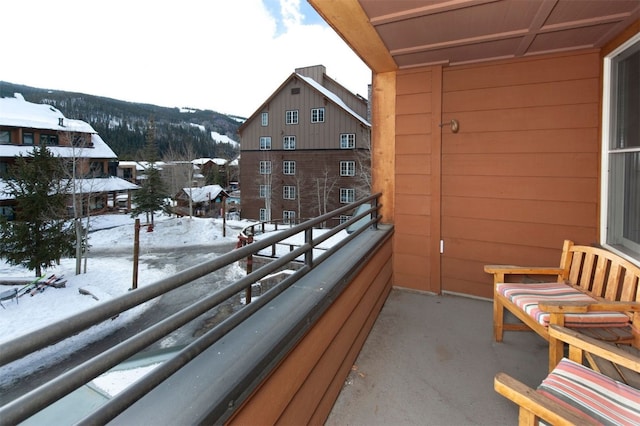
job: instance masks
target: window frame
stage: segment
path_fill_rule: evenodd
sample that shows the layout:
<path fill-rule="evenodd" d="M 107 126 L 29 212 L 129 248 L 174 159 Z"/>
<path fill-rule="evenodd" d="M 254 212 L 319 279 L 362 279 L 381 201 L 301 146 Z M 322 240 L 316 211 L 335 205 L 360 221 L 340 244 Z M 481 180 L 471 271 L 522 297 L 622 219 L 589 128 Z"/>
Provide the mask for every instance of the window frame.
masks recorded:
<path fill-rule="evenodd" d="M 283 188 L 283 192 L 282 196 L 283 200 L 296 200 L 296 195 L 297 197 L 296 190 L 296 186 L 294 185 L 284 185 Z"/>
<path fill-rule="evenodd" d="M 350 204 L 354 202 L 355 202 L 355 189 L 353 188 L 340 188 L 340 204 Z"/>
<path fill-rule="evenodd" d="M 262 112 L 261 115 L 261 126 L 265 127 L 268 126 L 269 118 L 269 113 L 267 112 Z"/>
<path fill-rule="evenodd" d="M 283 174 L 286 175 L 295 175 L 296 173 L 296 161 L 292 160 L 283 160 Z"/>
<path fill-rule="evenodd" d="M 600 212 L 600 241 L 603 246 L 635 264 L 640 266 L 640 243 L 626 238 L 624 234 L 624 215 L 628 207 L 628 201 L 625 191 L 628 182 L 625 178 L 625 165 L 624 160 L 621 156 L 635 155 L 640 157 L 640 146 L 616 147 L 615 136 L 616 121 L 617 83 L 615 71 L 618 60 L 640 51 L 640 32 L 609 53 L 604 59 L 603 76 L 603 93 L 602 100 L 603 110 L 601 152 L 601 171 Z M 615 188 L 621 185 L 622 189 L 616 191 Z M 634 182 L 636 187 L 640 185 L 638 181 Z M 636 165 L 636 171 L 640 170 L 640 166 Z"/>
<path fill-rule="evenodd" d="M 344 161 L 340 161 L 340 176 L 345 177 L 351 177 L 355 176 L 356 172 L 355 160 L 342 160 Z"/>
<path fill-rule="evenodd" d="M 271 185 L 265 184 L 259 184 L 258 198 L 263 199 L 268 198 L 268 194 L 269 196 L 271 192 Z"/>
<path fill-rule="evenodd" d="M 299 122 L 299 110 L 286 110 L 285 113 L 285 124 L 288 125 L 297 125 Z"/>
<path fill-rule="evenodd" d="M 270 160 L 261 160 L 259 163 L 259 174 L 262 175 L 271 175 L 272 173 L 272 164 Z"/>
<path fill-rule="evenodd" d="M 294 135 L 285 135 L 287 136 L 283 136 L 283 149 L 286 150 L 295 150 L 296 148 L 296 136 Z"/>
<path fill-rule="evenodd" d="M 0 144 L 3 145 L 11 145 L 12 143 L 12 132 L 9 130 L 4 129 L 0 130 L 0 136 L 6 136 L 6 140 L 3 141 L 1 137 L 0 138 Z"/>
<path fill-rule="evenodd" d="M 325 109 L 324 107 L 321 107 L 317 108 L 312 108 L 311 111 L 311 123 L 324 123 L 325 119 Z"/>
<path fill-rule="evenodd" d="M 269 136 L 261 136 L 259 139 L 259 149 L 262 150 L 271 150 L 271 145 L 272 147 L 271 141 L 271 137 Z"/>
<path fill-rule="evenodd" d="M 290 224 L 292 220 L 295 224 L 296 216 L 296 212 L 293 210 L 283 210 L 283 224 Z"/>
<path fill-rule="evenodd" d="M 355 133 L 341 133 L 340 136 L 340 149 L 355 149 L 356 141 L 355 137 Z"/>
<path fill-rule="evenodd" d="M 23 132 L 22 135 L 22 144 L 24 145 L 33 146 L 35 142 L 35 136 L 33 132 Z M 30 136 L 30 142 L 31 143 L 27 142 L 28 137 L 26 136 Z"/>

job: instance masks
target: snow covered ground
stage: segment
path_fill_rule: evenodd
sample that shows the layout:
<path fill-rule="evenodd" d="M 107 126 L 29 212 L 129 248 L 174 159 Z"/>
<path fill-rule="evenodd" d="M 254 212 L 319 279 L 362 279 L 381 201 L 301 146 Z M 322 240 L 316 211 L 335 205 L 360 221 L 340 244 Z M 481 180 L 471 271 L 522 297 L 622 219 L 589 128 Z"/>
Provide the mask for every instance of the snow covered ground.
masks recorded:
<path fill-rule="evenodd" d="M 5 310 L 0 308 L 0 344 L 16 338 L 82 311 L 90 309 L 98 304 L 127 292 L 132 286 L 133 265 L 132 258 L 134 235 L 134 220 L 128 215 L 119 214 L 92 217 L 90 240 L 90 249 L 95 255 L 88 260 L 87 272 L 75 276 L 75 259 L 63 259 L 59 266 L 46 271 L 46 277 L 52 274 L 61 275 L 67 280 L 65 288 L 46 288 L 45 292 L 20 297 L 17 304 L 15 300 L 2 301 Z M 213 246 L 237 241 L 239 230 L 253 222 L 247 221 L 227 221 L 226 237 L 222 237 L 222 219 L 180 218 L 157 215 L 153 232 L 148 232 L 144 226 L 140 232 L 140 248 L 141 260 L 148 256 L 158 256 L 153 251 L 157 249 L 196 246 Z M 51 365 L 84 345 L 102 338 L 127 323 L 134 320 L 155 302 L 151 301 L 121 314 L 116 321 L 99 324 L 80 334 L 8 365 L 0 368 L 0 386 L 10 383 L 25 372 Z M 95 380 L 106 393 L 113 395 L 130 383 L 148 367 L 122 375 L 112 374 Z M 175 266 L 149 267 L 142 261 L 139 266 L 138 286 L 144 286 L 176 273 Z M 12 278 L 33 279 L 33 272 L 20 267 L 10 266 L 0 260 L 0 279 L 7 280 Z M 299 246 L 305 241 L 303 235 L 299 234 L 283 241 L 277 245 L 277 253 L 282 254 L 290 251 L 290 245 Z M 346 231 L 342 231 L 318 246 L 325 249 L 347 236 Z M 1 285 L 0 292 L 22 286 Z M 79 289 L 87 290 L 98 299 L 80 294 Z M 314 237 L 325 231 L 314 229 Z M 264 249 L 265 254 L 270 254 L 271 249 Z M 320 250 L 314 250 L 315 255 L 319 254 Z"/>
<path fill-rule="evenodd" d="M 132 257 L 134 234 L 134 220 L 128 215 L 114 215 L 96 216 L 92 221 L 90 239 L 91 250 L 96 253 L 121 253 L 117 256 L 96 256 L 88 259 L 87 273 L 75 276 L 75 259 L 63 259 L 60 265 L 46 271 L 47 278 L 50 274 L 63 275 L 67 281 L 65 288 L 48 288 L 31 296 L 27 294 L 18 299 L 2 301 L 4 309 L 0 308 L 0 344 L 19 337 L 29 332 L 93 307 L 106 300 L 126 293 L 132 287 L 133 265 Z M 140 232 L 140 246 L 141 260 L 152 249 L 225 244 L 236 241 L 239 229 L 251 222 L 235 221 L 227 223 L 226 237 L 222 237 L 222 219 L 179 218 L 157 215 L 153 233 L 143 227 Z M 0 368 L 0 384 L 10 381 L 25 371 L 33 362 L 42 368 L 42 358 L 51 364 L 89 341 L 94 341 L 112 332 L 114 327 L 122 327 L 123 322 L 134 321 L 153 301 L 123 313 L 114 323 L 106 322 L 95 326 L 88 332 L 84 332 L 61 344 L 55 345 L 28 357 Z M 155 267 L 150 268 L 142 260 L 139 265 L 138 286 L 144 286 L 176 273 L 174 266 Z M 34 279 L 34 273 L 21 267 L 11 266 L 0 260 L 0 279 Z M 23 287 L 2 285 L 0 292 Z M 80 294 L 80 288 L 87 290 L 97 298 Z"/>

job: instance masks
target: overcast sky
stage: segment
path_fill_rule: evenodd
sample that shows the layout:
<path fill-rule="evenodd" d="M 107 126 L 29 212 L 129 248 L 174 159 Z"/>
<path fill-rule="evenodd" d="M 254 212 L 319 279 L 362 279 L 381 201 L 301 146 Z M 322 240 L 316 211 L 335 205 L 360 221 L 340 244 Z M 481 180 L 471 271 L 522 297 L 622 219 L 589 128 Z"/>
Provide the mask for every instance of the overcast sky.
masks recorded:
<path fill-rule="evenodd" d="M 12 0 L 2 2 L 0 33 L 2 57 L 0 80 L 35 87 L 78 92 L 124 100 L 173 107 L 190 107 L 243 116 L 251 115 L 297 67 L 321 64 L 326 66 L 328 75 L 353 92 L 366 96 L 372 73 L 364 64 L 304 0 L 57 0 Z"/>

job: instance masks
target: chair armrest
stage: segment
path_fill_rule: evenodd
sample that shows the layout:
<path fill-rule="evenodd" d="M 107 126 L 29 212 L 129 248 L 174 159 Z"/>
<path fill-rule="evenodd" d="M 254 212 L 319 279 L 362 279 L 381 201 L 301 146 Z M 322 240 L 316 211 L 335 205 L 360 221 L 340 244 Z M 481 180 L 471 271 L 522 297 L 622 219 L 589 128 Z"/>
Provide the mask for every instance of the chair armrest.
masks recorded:
<path fill-rule="evenodd" d="M 549 325 L 549 332 L 550 336 L 568 344 L 571 349 L 578 349 L 596 355 L 619 365 L 640 373 L 640 357 L 635 356 L 630 353 L 619 348 L 614 345 L 609 344 L 590 337 L 571 329 L 554 325 Z"/>
<path fill-rule="evenodd" d="M 496 391 L 508 399 L 519 405 L 521 410 L 523 409 L 552 424 L 558 425 L 597 424 L 591 420 L 578 415 L 551 399 L 504 373 L 500 372 L 494 377 L 494 387 Z"/>
<path fill-rule="evenodd" d="M 640 312 L 640 302 L 626 302 L 606 301 L 584 302 L 558 301 L 545 301 L 539 303 L 539 307 L 542 311 L 552 313 L 581 313 L 601 311 L 626 312 Z"/>
<path fill-rule="evenodd" d="M 565 271 L 561 268 L 555 267 L 527 267 L 511 265 L 484 265 L 484 271 L 488 273 L 497 274 L 511 274 L 522 275 L 526 274 L 539 275 L 558 275 L 563 273 Z"/>

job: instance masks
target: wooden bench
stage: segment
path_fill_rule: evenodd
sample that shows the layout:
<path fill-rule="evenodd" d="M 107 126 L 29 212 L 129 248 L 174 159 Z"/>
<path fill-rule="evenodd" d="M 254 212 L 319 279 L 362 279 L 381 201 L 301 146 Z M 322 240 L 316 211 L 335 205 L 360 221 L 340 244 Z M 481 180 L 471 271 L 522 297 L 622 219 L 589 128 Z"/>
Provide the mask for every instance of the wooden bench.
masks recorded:
<path fill-rule="evenodd" d="M 519 405 L 519 425 L 537 425 L 539 420 L 555 425 L 598 424 L 640 424 L 640 390 L 627 386 L 584 366 L 584 356 L 588 353 L 604 358 L 615 364 L 640 373 L 640 357 L 631 355 L 617 347 L 589 337 L 567 328 L 551 325 L 548 330 L 552 337 L 569 345 L 569 357 L 560 363 L 535 390 L 502 372 L 495 376 L 494 387 L 497 392 Z"/>
<path fill-rule="evenodd" d="M 574 245 L 572 241 L 565 240 L 559 267 L 525 267 L 501 265 L 486 265 L 484 271 L 494 275 L 494 298 L 493 321 L 494 337 L 497 342 L 502 342 L 504 330 L 533 330 L 549 342 L 549 372 L 553 369 L 563 356 L 564 344 L 549 336 L 548 327 L 550 323 L 573 328 L 578 328 L 596 338 L 614 343 L 633 344 L 636 348 L 640 347 L 640 268 L 619 256 L 604 249 L 588 246 Z M 504 323 L 504 308 L 516 316 L 523 323 Z"/>

